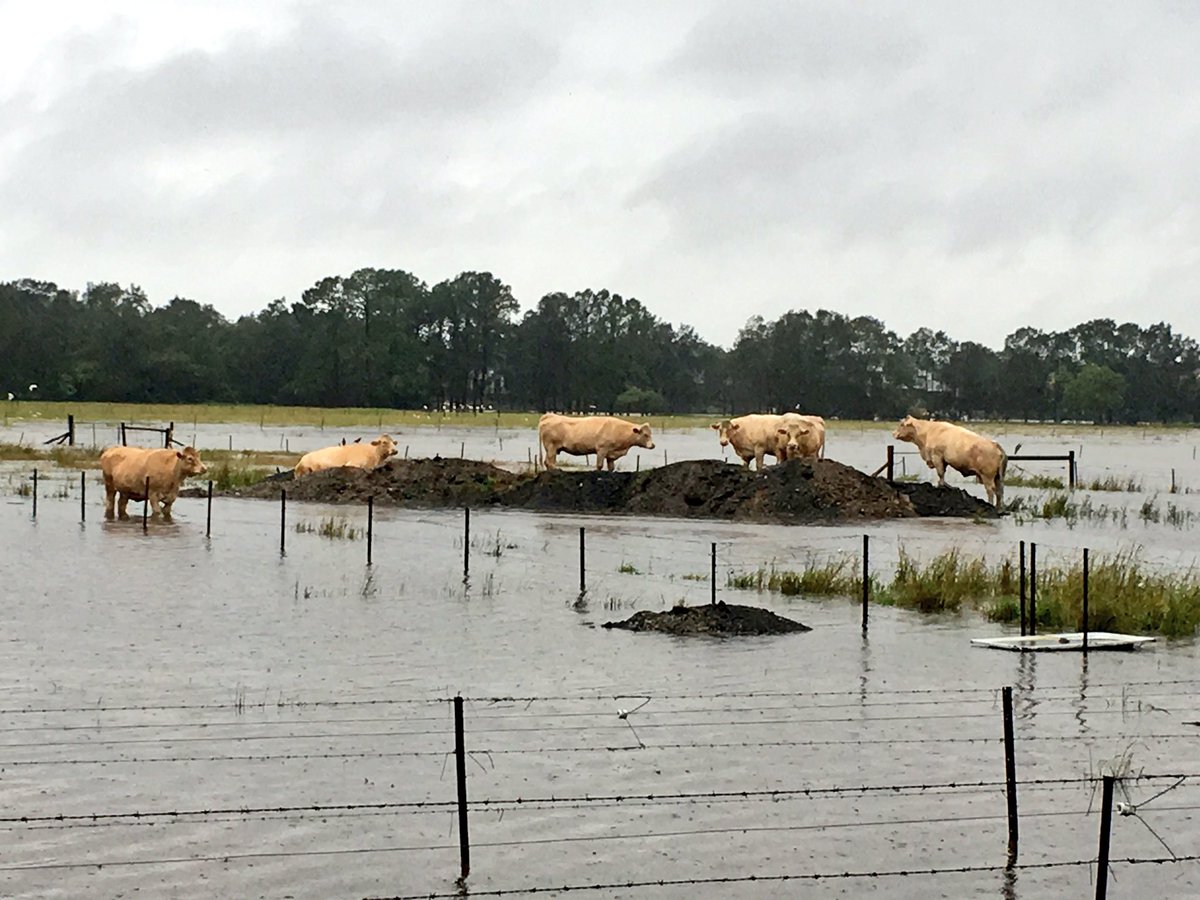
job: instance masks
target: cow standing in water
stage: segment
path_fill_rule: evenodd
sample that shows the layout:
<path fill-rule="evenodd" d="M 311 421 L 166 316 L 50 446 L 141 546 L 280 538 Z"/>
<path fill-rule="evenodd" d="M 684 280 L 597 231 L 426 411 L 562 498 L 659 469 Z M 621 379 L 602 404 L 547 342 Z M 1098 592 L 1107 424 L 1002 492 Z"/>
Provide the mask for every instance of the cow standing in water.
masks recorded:
<path fill-rule="evenodd" d="M 547 412 L 540 417 L 538 428 L 546 469 L 554 469 L 557 465 L 557 454 L 562 451 L 570 455 L 581 456 L 594 453 L 596 457 L 596 470 L 602 470 L 606 463 L 608 471 L 613 471 L 616 460 L 626 455 L 632 447 L 655 448 L 649 423 L 638 424 L 615 417 L 607 416 L 570 417 Z"/>
<path fill-rule="evenodd" d="M 946 422 L 916 419 L 907 415 L 899 424 L 894 433 L 894 438 L 914 443 L 928 466 L 937 472 L 940 486 L 945 486 L 945 469 L 947 465 L 967 476 L 975 476 L 985 487 L 989 502 L 1000 508 L 1003 500 L 1003 480 L 1006 471 L 1007 455 L 998 443 L 961 426 Z"/>
<path fill-rule="evenodd" d="M 385 434 L 364 445 L 357 442 L 320 449 L 304 454 L 293 470 L 296 477 L 330 468 L 347 467 L 357 467 L 367 469 L 375 469 L 397 452 L 395 442 L 390 436 Z"/>
<path fill-rule="evenodd" d="M 189 446 L 181 450 L 165 449 L 153 450 L 135 447 L 118 446 L 105 449 L 99 460 L 106 491 L 105 514 L 107 519 L 114 519 L 114 502 L 120 519 L 128 519 L 127 506 L 129 500 L 140 501 L 147 500 L 155 516 L 170 520 L 172 507 L 185 477 L 204 474 L 207 470 L 196 449 Z"/>

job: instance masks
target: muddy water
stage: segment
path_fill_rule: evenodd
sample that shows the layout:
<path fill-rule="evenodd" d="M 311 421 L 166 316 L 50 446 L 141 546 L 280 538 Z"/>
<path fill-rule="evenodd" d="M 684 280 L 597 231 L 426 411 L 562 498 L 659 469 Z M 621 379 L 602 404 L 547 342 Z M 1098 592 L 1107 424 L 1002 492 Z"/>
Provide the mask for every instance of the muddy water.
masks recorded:
<path fill-rule="evenodd" d="M 873 607 L 867 641 L 854 603 L 729 593 L 723 573 L 810 554 L 855 556 L 862 529 L 757 527 L 686 521 L 473 513 L 469 581 L 464 585 L 461 513 L 388 510 L 375 516 L 374 567 L 366 569 L 364 540 L 333 540 L 294 529 L 336 516 L 365 527 L 365 510 L 291 504 L 281 556 L 278 505 L 218 499 L 211 541 L 204 538 L 204 501 L 180 499 L 175 524 L 103 523 L 96 504 L 81 525 L 77 496 L 48 491 L 32 521 L 29 499 L 8 495 L 0 509 L 0 730 L 0 791 L 6 816 L 165 811 L 189 813 L 166 820 L 6 821 L 0 895 L 17 897 L 210 896 L 341 897 L 452 891 L 459 858 L 449 802 L 454 796 L 449 696 L 465 695 L 471 800 L 497 802 L 472 812 L 473 889 L 1003 865 L 1005 844 L 1004 797 L 997 787 L 838 794 L 769 793 L 807 788 L 1003 780 L 997 687 L 1017 685 L 1022 863 L 1091 859 L 1098 827 L 1089 785 L 1031 782 L 1082 777 L 1119 755 L 1147 773 L 1200 773 L 1200 730 L 1195 729 L 1198 651 L 1191 642 L 1156 645 L 1137 653 L 1027 657 L 971 648 L 969 638 L 1004 631 L 973 616 L 932 617 Z M 1030 897 L 1087 895 L 1088 866 L 1024 870 L 1008 885 L 1000 872 L 604 891 L 599 896 Z M 603 630 L 603 620 L 709 598 L 710 548 L 716 542 L 722 598 L 760 603 L 815 627 L 810 634 L 751 640 L 689 640 Z M 871 527 L 873 564 L 886 572 L 900 544 L 923 551 L 952 545 L 997 554 L 1032 533 L 1049 546 L 1131 545 L 1130 528 L 1045 526 L 1034 532 L 1010 519 L 997 523 L 910 521 Z M 1141 814 L 1179 855 L 1196 852 L 1200 788 L 1188 783 L 1151 804 Z M 1189 864 L 1116 867 L 1122 888 L 1142 896 L 1194 896 L 1200 873 Z M 1158 857 L 1167 852 L 1136 818 L 1116 818 L 1113 856 Z M 1188 565 L 1190 542 L 1160 523 L 1149 542 L 1161 565 Z M 598 803 L 583 797 L 731 792 L 753 796 Z M 586 530 L 586 595 L 579 599 L 579 526 Z M 1170 782 L 1130 787 L 1136 803 Z M 329 804 L 351 808 L 313 812 L 293 808 Z"/>

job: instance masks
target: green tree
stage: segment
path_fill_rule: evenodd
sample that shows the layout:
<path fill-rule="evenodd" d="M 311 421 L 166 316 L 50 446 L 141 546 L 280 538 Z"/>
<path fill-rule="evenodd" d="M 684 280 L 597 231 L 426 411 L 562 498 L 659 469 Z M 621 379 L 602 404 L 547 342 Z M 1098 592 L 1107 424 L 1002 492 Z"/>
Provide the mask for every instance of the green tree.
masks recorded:
<path fill-rule="evenodd" d="M 1124 401 L 1126 385 L 1124 377 L 1107 366 L 1087 363 L 1063 387 L 1063 408 L 1069 415 L 1095 421 L 1111 422 Z"/>

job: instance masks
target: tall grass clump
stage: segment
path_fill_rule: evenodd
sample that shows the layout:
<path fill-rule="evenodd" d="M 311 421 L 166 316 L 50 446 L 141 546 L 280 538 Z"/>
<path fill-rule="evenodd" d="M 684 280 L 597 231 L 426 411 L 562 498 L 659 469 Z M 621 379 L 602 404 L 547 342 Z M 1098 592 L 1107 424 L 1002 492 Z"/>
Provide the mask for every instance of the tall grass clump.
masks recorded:
<path fill-rule="evenodd" d="M 850 595 L 860 593 L 862 582 L 855 556 L 829 561 L 822 561 L 814 557 L 809 557 L 801 570 L 780 570 L 773 565 L 769 568 L 765 567 L 747 573 L 729 574 L 726 585 L 736 589 L 761 591 L 765 590 L 791 596 L 804 594 L 823 595 Z"/>
<path fill-rule="evenodd" d="M 1005 487 L 1020 487 L 1051 490 L 1064 490 L 1065 484 L 1061 477 L 1027 473 L 1005 475 L 1004 481 Z"/>
<path fill-rule="evenodd" d="M 1119 477 L 1112 474 L 1107 474 L 1100 478 L 1095 478 L 1082 484 L 1083 488 L 1093 491 L 1118 492 L 1139 492 L 1143 490 L 1143 483 L 1134 476 Z"/>
<path fill-rule="evenodd" d="M 224 491 L 251 486 L 260 482 L 273 473 L 273 470 L 257 466 L 240 466 L 227 461 L 223 461 L 209 466 L 207 476 L 202 477 L 198 480 L 212 480 L 215 488 L 220 491 Z"/>
<path fill-rule="evenodd" d="M 354 541 L 364 535 L 364 529 L 356 527 L 347 519 L 341 516 L 332 516 L 322 519 L 316 524 L 306 521 L 298 522 L 295 526 L 296 533 L 315 533 L 322 537 L 334 540 L 347 540 Z"/>
<path fill-rule="evenodd" d="M 958 611 L 965 600 L 975 600 L 996 595 L 1011 585 L 1011 562 L 991 570 L 983 559 L 964 559 L 957 548 L 942 553 L 922 566 L 901 547 L 896 570 L 892 580 L 878 595 L 878 602 L 929 612 Z"/>

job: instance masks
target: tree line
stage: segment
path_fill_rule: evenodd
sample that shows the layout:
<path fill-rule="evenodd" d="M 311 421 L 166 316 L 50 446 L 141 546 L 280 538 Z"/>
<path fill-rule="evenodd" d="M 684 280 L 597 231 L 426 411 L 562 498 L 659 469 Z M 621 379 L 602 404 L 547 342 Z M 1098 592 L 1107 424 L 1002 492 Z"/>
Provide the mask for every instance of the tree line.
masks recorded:
<path fill-rule="evenodd" d="M 0 284 L 0 389 L 25 398 L 34 383 L 41 399 L 178 403 L 211 402 L 409 408 L 732 413 L 796 408 L 842 418 L 894 418 L 911 411 L 951 418 L 1082 419 L 1106 422 L 1194 422 L 1200 415 L 1200 347 L 1164 323 L 1146 327 L 1096 318 L 1061 333 L 1021 327 L 997 350 L 924 327 L 902 338 L 874 317 L 791 310 L 773 321 L 751 317 L 729 350 L 703 341 L 690 325 L 671 326 L 638 301 L 605 290 L 547 294 L 522 315 L 510 288 L 490 272 L 466 272 L 431 286 L 403 270 L 365 269 L 317 282 L 294 303 L 278 298 L 260 312 L 230 321 L 210 305 L 179 297 L 155 308 L 137 285 L 89 284 L 81 293 L 29 278 Z"/>

